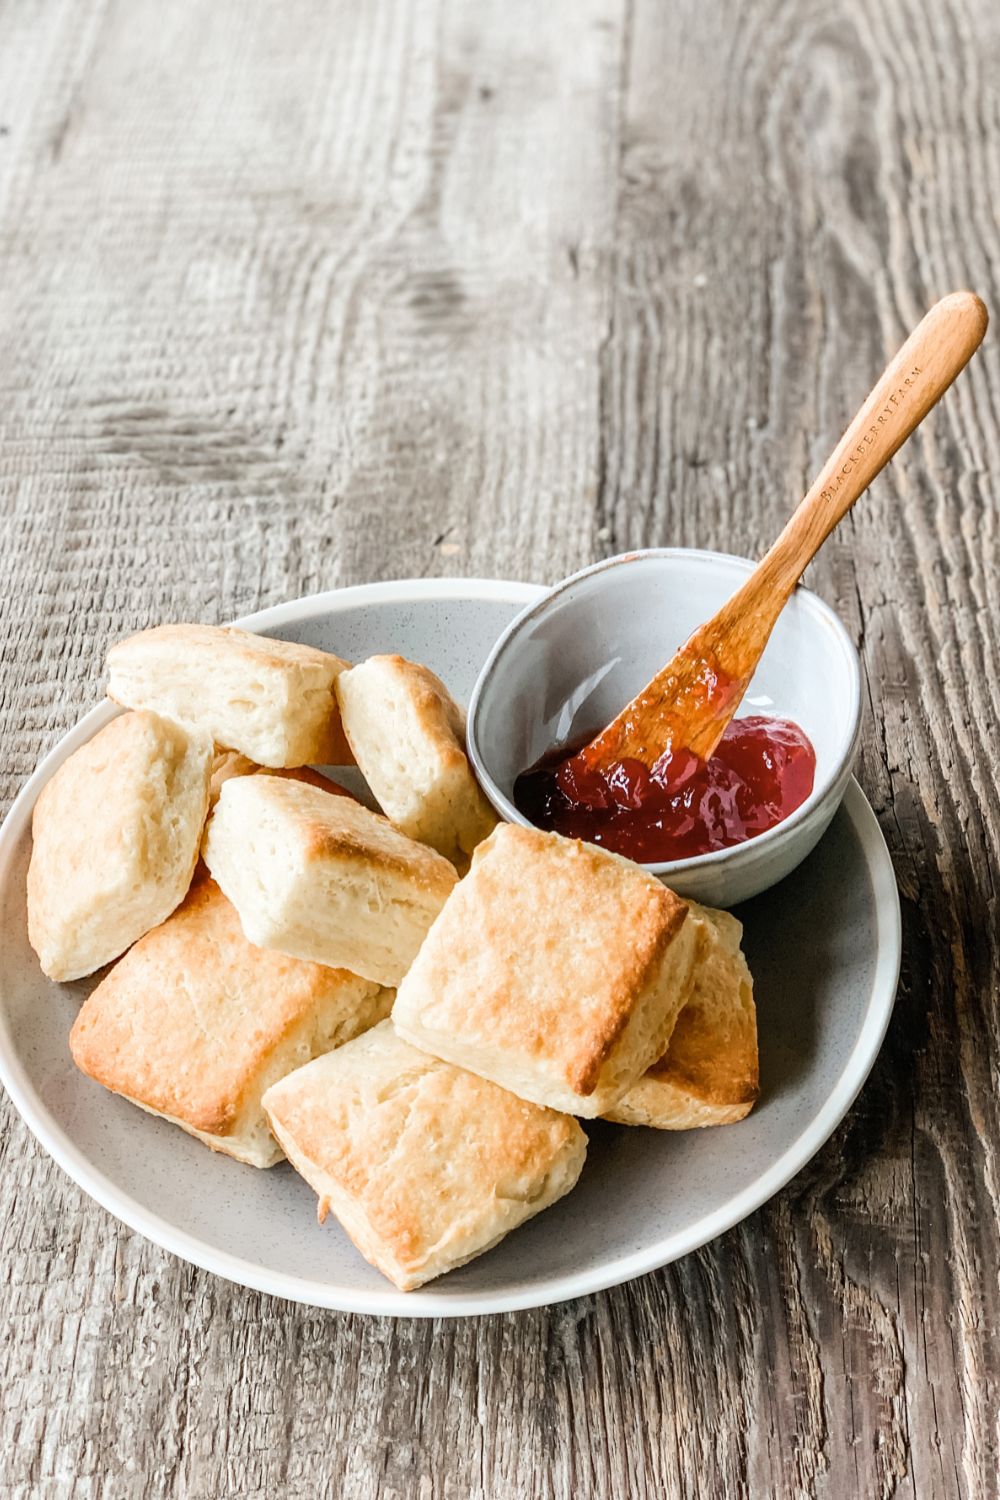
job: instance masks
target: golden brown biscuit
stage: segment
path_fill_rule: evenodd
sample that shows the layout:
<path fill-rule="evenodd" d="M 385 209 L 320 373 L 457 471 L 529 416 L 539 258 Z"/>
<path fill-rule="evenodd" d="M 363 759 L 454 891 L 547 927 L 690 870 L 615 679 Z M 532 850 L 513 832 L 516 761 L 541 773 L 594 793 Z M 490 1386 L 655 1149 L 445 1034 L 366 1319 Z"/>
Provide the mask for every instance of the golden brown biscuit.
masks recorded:
<path fill-rule="evenodd" d="M 116 644 L 108 653 L 108 696 L 127 707 L 151 709 L 172 718 L 197 725 L 222 746 L 234 749 L 266 767 L 349 763 L 352 758 L 343 733 L 334 691 L 335 678 L 348 665 L 337 656 L 302 645 L 257 635 L 236 628 L 173 623 L 146 630 Z"/>
<path fill-rule="evenodd" d="M 362 1254 L 402 1290 L 411 1290 L 496 1246 L 507 1233 L 566 1194 L 577 1182 L 586 1153 L 586 1137 L 575 1120 L 522 1101 L 496 1086 L 407 1045 L 386 1021 L 350 1044 L 288 1076 L 268 1091 L 264 1103 L 273 1130 L 293 1165 L 317 1193 L 321 1222 L 330 1207 Z"/>
<path fill-rule="evenodd" d="M 583 1116 L 604 1115 L 663 1051 L 687 991 L 696 942 L 685 904 L 636 865 L 596 847 L 532 829 L 502 825 L 475 851 L 470 872 L 452 894 L 399 988 L 392 1017 L 399 1033 L 413 1044 L 493 1081 L 536 1103 Z"/>
<path fill-rule="evenodd" d="M 355 1036 L 384 1017 L 391 1004 L 391 992 L 349 973 L 258 949 L 245 939 L 235 910 L 212 881 L 204 877 L 192 889 L 182 906 L 165 922 L 138 942 L 89 996 L 72 1027 L 70 1045 L 76 1064 L 97 1082 L 177 1124 L 213 1148 L 257 1167 L 268 1167 L 283 1157 L 270 1132 L 260 1103 L 263 1092 L 285 1074 Z"/>
<path fill-rule="evenodd" d="M 57 770 L 38 797 L 33 816 L 33 847 L 27 880 L 28 936 L 46 974 L 57 981 L 84 977 L 114 959 L 152 927 L 163 921 L 182 899 L 192 878 L 207 807 L 212 748 L 208 739 L 147 711 L 120 715 L 73 754 Z"/>
<path fill-rule="evenodd" d="M 428 844 L 463 869 L 476 845 L 487 836 L 498 821 L 474 776 L 465 753 L 465 716 L 440 680 L 430 670 L 396 655 L 379 655 L 340 674 L 335 685 L 345 732 L 356 760 L 385 815 L 407 836 Z"/>
<path fill-rule="evenodd" d="M 287 779 L 258 775 L 228 780 L 207 825 L 203 846 L 204 861 L 239 913 L 247 937 L 261 946 L 352 971 L 393 986 L 405 972 L 458 877 L 449 862 L 430 849 L 406 838 L 382 817 L 354 802 Z"/>
<path fill-rule="evenodd" d="M 740 946 L 743 927 L 733 915 L 691 904 L 691 918 L 700 929 L 699 951 L 688 999 L 679 1015 L 665 1053 L 608 1113 L 608 1118 L 620 1123 L 676 1130 L 737 1122 L 749 1113 L 758 1096 L 759 1080 L 756 1015 L 753 997 L 753 981 Z"/>

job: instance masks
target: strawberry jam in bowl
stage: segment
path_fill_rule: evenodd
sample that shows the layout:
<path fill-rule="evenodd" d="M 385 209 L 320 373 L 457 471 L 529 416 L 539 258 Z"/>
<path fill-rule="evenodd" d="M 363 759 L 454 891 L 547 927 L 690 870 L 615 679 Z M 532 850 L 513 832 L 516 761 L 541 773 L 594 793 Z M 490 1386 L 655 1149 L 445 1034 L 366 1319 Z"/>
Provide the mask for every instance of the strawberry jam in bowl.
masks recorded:
<path fill-rule="evenodd" d="M 796 723 L 778 717 L 755 715 L 730 722 L 713 756 L 706 762 L 687 750 L 663 755 L 651 769 L 636 759 L 618 761 L 607 771 L 590 767 L 581 755 L 550 754 L 514 782 L 514 804 L 534 826 L 588 841 L 640 863 L 649 864 L 684 859 L 737 845 L 775 826 L 800 807 L 813 789 L 817 758 L 807 735 Z"/>
<path fill-rule="evenodd" d="M 706 764 L 687 751 L 662 756 L 652 767 L 628 758 L 595 772 L 575 753 L 618 714 L 698 625 L 739 587 L 754 564 L 722 554 L 682 549 L 654 549 L 609 559 L 572 576 L 526 607 L 501 636 L 481 672 L 468 709 L 468 750 L 483 788 L 500 818 L 589 842 L 638 862 L 680 894 L 725 908 L 749 898 L 787 876 L 810 852 L 836 813 L 851 775 L 860 735 L 861 677 L 857 654 L 845 628 L 830 607 L 804 587 L 797 589 L 782 612 L 735 717 Z"/>

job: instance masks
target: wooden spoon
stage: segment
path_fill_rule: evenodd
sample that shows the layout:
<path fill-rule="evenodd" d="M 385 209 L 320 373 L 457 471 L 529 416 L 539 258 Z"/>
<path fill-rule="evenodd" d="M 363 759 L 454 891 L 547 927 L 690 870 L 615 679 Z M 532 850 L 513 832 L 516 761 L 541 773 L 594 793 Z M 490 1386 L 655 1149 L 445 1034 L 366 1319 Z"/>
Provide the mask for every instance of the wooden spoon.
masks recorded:
<path fill-rule="evenodd" d="M 572 757 L 571 763 L 602 771 L 629 757 L 652 767 L 667 751 L 687 750 L 705 761 L 711 756 L 740 703 L 778 617 L 803 572 L 826 538 L 952 383 L 979 346 L 988 325 L 987 309 L 977 295 L 964 290 L 945 297 L 932 307 L 886 369 L 775 543 L 737 592 L 688 641 L 612 723 Z"/>

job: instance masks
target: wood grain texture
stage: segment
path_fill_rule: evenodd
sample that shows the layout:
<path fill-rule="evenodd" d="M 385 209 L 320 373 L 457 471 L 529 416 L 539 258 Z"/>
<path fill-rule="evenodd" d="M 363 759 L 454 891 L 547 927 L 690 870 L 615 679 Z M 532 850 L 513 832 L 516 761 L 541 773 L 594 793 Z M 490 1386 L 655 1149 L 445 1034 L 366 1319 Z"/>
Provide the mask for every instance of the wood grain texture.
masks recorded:
<path fill-rule="evenodd" d="M 4 807 L 47 747 L 97 698 L 106 642 L 153 620 L 226 617 L 314 589 L 381 577 L 459 573 L 551 579 L 600 555 L 655 542 L 761 552 L 892 350 L 936 296 L 966 283 L 1000 307 L 1000 14 L 993 0 L 565 0 L 545 6 L 417 0 L 178 3 L 5 0 L 0 9 L 0 784 Z M 862 648 L 868 696 L 860 774 L 891 845 L 904 905 L 905 959 L 897 1012 L 874 1074 L 839 1132 L 803 1175 L 744 1225 L 674 1266 L 617 1291 L 531 1314 L 427 1325 L 324 1314 L 239 1290 L 174 1260 L 115 1223 L 51 1166 L 4 1100 L 0 1142 L 0 1489 L 11 1497 L 543 1497 L 996 1497 L 1000 1390 L 1000 954 L 998 785 L 1000 364 L 997 336 L 823 551 L 809 580 L 846 618 Z"/>

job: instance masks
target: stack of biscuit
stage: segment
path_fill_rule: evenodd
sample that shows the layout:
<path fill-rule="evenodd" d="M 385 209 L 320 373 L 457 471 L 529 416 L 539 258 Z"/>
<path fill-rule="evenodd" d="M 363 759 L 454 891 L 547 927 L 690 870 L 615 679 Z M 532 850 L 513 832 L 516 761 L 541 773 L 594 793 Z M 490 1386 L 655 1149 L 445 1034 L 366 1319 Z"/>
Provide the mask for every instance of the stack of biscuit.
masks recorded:
<path fill-rule="evenodd" d="M 142 632 L 110 650 L 108 695 L 126 710 L 62 764 L 37 801 L 28 882 L 29 939 L 51 979 L 78 979 L 112 964 L 81 1007 L 69 1040 L 76 1064 L 97 1082 L 238 1160 L 263 1169 L 287 1157 L 368 1260 L 402 1289 L 412 1289 L 480 1254 L 569 1191 L 579 1178 L 588 1145 L 580 1117 L 673 1130 L 736 1121 L 749 1111 L 757 1094 L 757 1038 L 752 986 L 734 917 L 685 903 L 637 865 L 593 846 L 496 821 L 465 756 L 463 713 L 431 671 L 392 655 L 352 665 L 325 651 L 225 628 L 176 624 Z M 381 810 L 375 813 L 315 767 L 356 764 Z"/>

